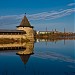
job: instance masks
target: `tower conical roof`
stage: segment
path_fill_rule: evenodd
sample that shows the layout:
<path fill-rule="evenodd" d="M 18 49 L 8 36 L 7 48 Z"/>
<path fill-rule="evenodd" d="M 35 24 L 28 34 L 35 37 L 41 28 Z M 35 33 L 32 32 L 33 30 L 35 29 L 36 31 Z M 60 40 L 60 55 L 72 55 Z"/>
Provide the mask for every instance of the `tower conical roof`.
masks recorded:
<path fill-rule="evenodd" d="M 31 26 L 26 16 L 25 15 L 21 22 L 19 26 L 16 27 L 29 27 L 33 28 L 33 26 Z"/>

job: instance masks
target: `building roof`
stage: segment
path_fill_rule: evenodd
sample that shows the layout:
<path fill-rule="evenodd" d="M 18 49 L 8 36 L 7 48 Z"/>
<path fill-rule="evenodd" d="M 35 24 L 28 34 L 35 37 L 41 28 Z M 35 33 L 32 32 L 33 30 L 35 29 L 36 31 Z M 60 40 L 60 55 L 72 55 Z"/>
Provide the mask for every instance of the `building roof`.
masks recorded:
<path fill-rule="evenodd" d="M 25 15 L 21 22 L 19 26 L 16 27 L 29 27 L 33 28 L 33 26 L 31 26 L 26 16 Z"/>
<path fill-rule="evenodd" d="M 12 30 L 4 29 L 0 29 L 0 33 L 27 33 L 25 31 L 21 30 Z"/>

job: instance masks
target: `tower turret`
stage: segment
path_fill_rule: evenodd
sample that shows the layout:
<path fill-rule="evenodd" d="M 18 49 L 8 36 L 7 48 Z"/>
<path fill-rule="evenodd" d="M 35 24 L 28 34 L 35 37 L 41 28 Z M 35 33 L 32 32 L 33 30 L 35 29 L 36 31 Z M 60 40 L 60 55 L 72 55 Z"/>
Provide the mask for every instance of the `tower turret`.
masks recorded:
<path fill-rule="evenodd" d="M 31 41 L 35 40 L 34 39 L 34 35 L 33 26 L 31 26 L 26 16 L 27 15 L 25 15 L 21 22 L 19 26 L 15 26 L 17 27 L 17 30 L 23 30 L 27 33 L 25 35 L 27 38 L 28 39 Z"/>

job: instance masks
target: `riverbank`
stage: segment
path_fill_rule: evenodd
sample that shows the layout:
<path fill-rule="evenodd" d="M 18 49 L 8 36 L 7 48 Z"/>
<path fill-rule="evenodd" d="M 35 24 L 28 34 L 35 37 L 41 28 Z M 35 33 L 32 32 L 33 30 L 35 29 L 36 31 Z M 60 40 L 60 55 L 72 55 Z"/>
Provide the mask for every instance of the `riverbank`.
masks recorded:
<path fill-rule="evenodd" d="M 37 34 L 36 33 L 35 38 L 48 39 L 69 39 L 67 38 L 71 39 L 75 39 L 75 34 L 62 33 L 50 33 L 52 34 L 46 33 L 48 34 Z"/>

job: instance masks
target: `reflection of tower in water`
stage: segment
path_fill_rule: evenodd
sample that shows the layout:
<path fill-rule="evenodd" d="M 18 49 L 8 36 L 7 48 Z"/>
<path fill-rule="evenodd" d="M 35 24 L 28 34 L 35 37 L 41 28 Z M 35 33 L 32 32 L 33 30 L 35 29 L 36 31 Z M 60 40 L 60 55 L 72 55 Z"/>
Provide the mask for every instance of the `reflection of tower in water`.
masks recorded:
<path fill-rule="evenodd" d="M 11 57 L 10 56 L 14 56 L 15 59 L 15 54 L 18 54 L 19 56 L 16 57 L 19 57 L 20 61 L 22 61 L 23 62 L 24 70 L 25 70 L 25 73 L 28 71 L 27 65 L 26 65 L 30 57 L 30 55 L 32 55 L 33 54 L 34 42 L 14 43 L 13 44 L 11 43 L 11 44 L 0 44 L 0 57 L 2 54 L 4 57 L 7 58 L 5 61 L 7 61 L 8 58 L 7 58 L 9 56 L 11 60 Z M 2 73 L 2 75 L 8 75 L 8 71 L 7 70 L 8 69 L 7 63 L 5 64 L 6 66 L 3 67 L 6 67 L 4 68 L 4 71 L 3 71 L 4 73 Z M 17 74 L 15 72 L 11 73 L 12 75 Z M 7 55 L 7 57 L 5 57 Z M 1 75 L 1 72 L 0 75 Z M 5 69 L 5 68 L 7 68 Z M 3 59 L 2 59 L 3 60 Z M 9 61 L 10 62 L 10 61 Z M 5 63 L 5 62 L 4 62 Z M 11 64 L 11 63 L 10 63 Z"/>
<path fill-rule="evenodd" d="M 26 42 L 24 43 L 15 43 L 11 44 L 13 43 L 9 44 L 0 44 L 0 54 L 1 54 L 5 55 L 4 54 L 8 55 L 8 54 L 13 56 L 15 53 L 19 55 L 24 63 L 25 65 L 28 60 L 31 54 L 33 54 L 34 42 Z"/>
<path fill-rule="evenodd" d="M 30 55 L 31 54 L 27 55 L 19 55 L 23 63 L 26 64 L 28 62 Z"/>
<path fill-rule="evenodd" d="M 32 55 L 33 54 L 34 42 L 28 42 L 28 44 L 27 42 L 25 46 L 26 48 L 26 49 L 22 51 L 19 51 L 15 54 L 19 55 L 24 64 L 26 64 L 31 54 Z"/>

